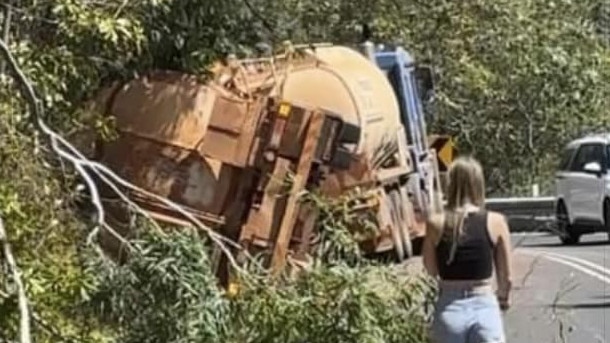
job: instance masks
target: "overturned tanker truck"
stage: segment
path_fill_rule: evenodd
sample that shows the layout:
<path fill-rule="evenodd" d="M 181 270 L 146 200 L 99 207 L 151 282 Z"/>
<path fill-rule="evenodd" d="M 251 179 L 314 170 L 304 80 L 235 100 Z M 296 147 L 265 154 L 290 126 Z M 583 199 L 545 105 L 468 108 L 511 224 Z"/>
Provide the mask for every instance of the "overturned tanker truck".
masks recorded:
<path fill-rule="evenodd" d="M 370 254 L 393 252 L 399 261 L 413 255 L 413 242 L 424 235 L 426 213 L 440 209 L 442 194 L 436 151 L 429 147 L 421 96 L 432 89 L 429 69 L 417 66 L 406 51 L 399 47 L 380 48 L 367 41 L 360 50 L 328 44 L 297 46 L 287 44 L 281 53 L 254 59 L 227 58 L 211 67 L 211 77 L 201 82 L 196 75 L 167 71 L 158 71 L 103 89 L 88 107 L 89 112 L 114 118 L 117 137 L 111 140 L 96 139 L 93 159 L 101 162 L 123 178 L 148 192 L 164 197 L 180 205 L 201 222 L 249 250 L 267 256 L 266 265 L 275 270 L 283 269 L 288 253 L 298 259 L 307 255 L 315 236 L 316 213 L 299 201 L 299 194 L 314 188 L 332 199 L 358 189 L 358 211 L 374 213 L 376 233 L 360 239 L 361 249 Z M 183 215 L 146 193 L 129 191 L 129 198 L 154 218 L 167 223 L 189 224 Z M 99 183 L 117 232 L 128 235 L 128 229 L 119 225 L 126 222 L 112 200 L 116 195 Z"/>

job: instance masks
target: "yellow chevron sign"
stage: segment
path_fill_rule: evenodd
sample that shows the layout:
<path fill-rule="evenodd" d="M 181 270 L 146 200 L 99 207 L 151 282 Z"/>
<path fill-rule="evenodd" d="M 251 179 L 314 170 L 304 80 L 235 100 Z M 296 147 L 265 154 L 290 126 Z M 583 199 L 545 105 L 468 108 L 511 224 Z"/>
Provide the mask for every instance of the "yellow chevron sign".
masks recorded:
<path fill-rule="evenodd" d="M 449 166 L 457 155 L 457 151 L 451 136 L 441 135 L 430 136 L 429 142 L 432 149 L 436 150 L 439 169 L 442 172 L 447 171 Z"/>

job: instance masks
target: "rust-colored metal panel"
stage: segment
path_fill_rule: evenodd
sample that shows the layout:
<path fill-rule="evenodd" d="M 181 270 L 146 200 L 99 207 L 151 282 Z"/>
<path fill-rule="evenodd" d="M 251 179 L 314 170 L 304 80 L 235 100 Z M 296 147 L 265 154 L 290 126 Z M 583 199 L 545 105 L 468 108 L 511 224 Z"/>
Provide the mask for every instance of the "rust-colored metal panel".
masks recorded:
<path fill-rule="evenodd" d="M 129 134 L 122 134 L 117 140 L 106 144 L 101 161 L 120 175 L 136 185 L 153 193 L 202 212 L 206 212 L 217 215 L 221 215 L 227 202 L 231 195 L 230 190 L 239 178 L 240 170 L 211 159 L 202 157 L 196 152 L 136 137 Z"/>
<path fill-rule="evenodd" d="M 211 116 L 209 124 L 209 128 L 237 135 L 241 134 L 241 129 L 246 116 L 248 115 L 248 103 L 242 99 L 223 97 L 218 97 L 215 102 L 212 109 Z"/>
<path fill-rule="evenodd" d="M 263 99 L 256 102 L 239 99 L 225 90 L 203 85 L 196 77 L 174 72 L 158 72 L 130 81 L 120 88 L 113 97 L 107 95 L 108 91 L 102 93 L 101 98 L 107 100 L 109 114 L 115 117 L 120 137 L 116 140 L 103 143 L 98 158 L 121 176 L 136 185 L 157 195 L 165 197 L 185 207 L 210 223 L 218 224 L 225 221 L 225 214 L 232 205 L 236 189 L 247 180 L 242 179 L 243 169 L 233 167 L 247 165 L 256 133 L 256 125 L 263 112 Z M 168 221 L 172 217 L 181 216 L 165 206 L 148 198 L 139 197 L 139 201 L 159 218 Z"/>
<path fill-rule="evenodd" d="M 272 245 L 272 234 L 275 228 L 281 220 L 283 211 L 285 206 L 285 196 L 282 196 L 282 191 L 285 191 L 282 181 L 286 175 L 291 169 L 291 162 L 285 159 L 280 159 L 268 169 L 261 170 L 263 175 L 270 175 L 260 179 L 259 184 L 261 188 L 261 198 L 260 203 L 254 208 L 250 209 L 246 222 L 243 227 L 240 236 L 239 243 L 246 244 L 252 243 L 256 241 L 263 245 Z"/>
<path fill-rule="evenodd" d="M 367 188 L 375 186 L 375 179 L 371 168 L 368 163 L 368 161 L 364 156 L 360 156 L 353 162 L 348 170 L 342 171 L 334 171 L 328 175 L 321 185 L 321 189 L 329 196 L 334 197 L 338 197 L 345 191 L 353 188 L 357 186 Z"/>
<path fill-rule="evenodd" d="M 319 136 L 323 123 L 324 117 L 320 112 L 315 112 L 311 114 L 301 155 L 296 165 L 294 179 L 293 183 L 288 196 L 286 208 L 275 241 L 271 263 L 274 271 L 278 272 L 284 268 L 290 242 L 299 212 L 299 193 L 305 189 L 318 143 L 320 141 Z"/>
<path fill-rule="evenodd" d="M 139 78 L 125 84 L 115 96 L 110 111 L 116 118 L 117 127 L 120 131 L 129 133 L 141 137 L 186 149 L 193 149 L 205 136 L 212 112 L 212 108 L 218 95 L 216 91 L 199 82 L 195 77 L 184 74 L 165 72 Z"/>
<path fill-rule="evenodd" d="M 303 125 L 308 118 L 305 110 L 300 108 L 291 110 L 290 115 L 287 121 L 284 131 L 284 135 L 279 144 L 279 153 L 284 156 L 288 156 L 297 159 L 301 153 L 305 136 L 307 126 Z"/>
<path fill-rule="evenodd" d="M 265 100 L 251 101 L 246 101 L 242 99 L 224 97 L 217 97 L 213 107 L 211 116 L 207 132 L 196 149 L 203 155 L 220 160 L 227 164 L 240 167 L 247 167 L 250 155 L 254 147 L 254 140 L 258 133 L 257 129 L 265 106 Z"/>

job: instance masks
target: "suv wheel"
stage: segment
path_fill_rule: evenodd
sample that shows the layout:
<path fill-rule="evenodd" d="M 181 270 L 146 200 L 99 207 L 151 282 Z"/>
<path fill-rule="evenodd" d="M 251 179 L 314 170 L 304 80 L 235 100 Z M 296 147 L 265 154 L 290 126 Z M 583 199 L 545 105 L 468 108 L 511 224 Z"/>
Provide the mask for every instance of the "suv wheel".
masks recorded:
<path fill-rule="evenodd" d="M 577 244 L 580 239 L 580 235 L 574 232 L 575 231 L 573 225 L 570 224 L 568 215 L 567 210 L 564 203 L 560 202 L 557 208 L 557 212 L 556 214 L 558 227 L 559 231 L 560 239 L 563 244 L 570 245 Z"/>
<path fill-rule="evenodd" d="M 604 227 L 606 230 L 607 235 L 608 233 L 608 240 L 610 240 L 610 199 L 606 199 L 605 201 L 604 199 Z"/>

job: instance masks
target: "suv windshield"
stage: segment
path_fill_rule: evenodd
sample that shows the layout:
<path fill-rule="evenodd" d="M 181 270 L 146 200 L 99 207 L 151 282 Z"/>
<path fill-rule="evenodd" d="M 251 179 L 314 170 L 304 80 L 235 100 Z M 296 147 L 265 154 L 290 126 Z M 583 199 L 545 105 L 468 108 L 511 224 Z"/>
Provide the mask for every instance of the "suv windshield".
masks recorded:
<path fill-rule="evenodd" d="M 573 154 L 576 149 L 575 147 L 567 147 L 563 152 L 561 158 L 559 166 L 559 170 L 561 171 L 565 171 L 569 169 L 570 164 L 571 160 Z"/>

